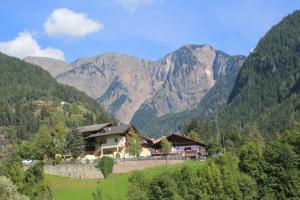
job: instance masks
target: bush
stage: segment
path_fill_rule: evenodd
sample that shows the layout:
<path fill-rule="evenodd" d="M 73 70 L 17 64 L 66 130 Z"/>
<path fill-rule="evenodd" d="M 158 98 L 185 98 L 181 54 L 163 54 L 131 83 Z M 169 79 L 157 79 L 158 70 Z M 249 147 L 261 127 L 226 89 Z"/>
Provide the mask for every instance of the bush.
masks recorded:
<path fill-rule="evenodd" d="M 129 184 L 130 182 L 128 193 L 128 199 L 131 200 L 149 200 L 148 190 L 149 184 L 150 181 L 147 180 L 144 173 L 139 171 L 134 171 L 136 172 L 132 172 L 131 176 L 129 178 Z"/>
<path fill-rule="evenodd" d="M 29 198 L 25 196 L 18 193 L 17 188 L 11 181 L 11 180 L 3 176 L 0 176 L 0 199 L 19 200 L 29 200 Z"/>
<path fill-rule="evenodd" d="M 109 157 L 103 156 L 100 161 L 98 165 L 96 166 L 102 173 L 105 179 L 109 174 L 111 174 L 113 169 L 114 161 L 113 159 Z"/>

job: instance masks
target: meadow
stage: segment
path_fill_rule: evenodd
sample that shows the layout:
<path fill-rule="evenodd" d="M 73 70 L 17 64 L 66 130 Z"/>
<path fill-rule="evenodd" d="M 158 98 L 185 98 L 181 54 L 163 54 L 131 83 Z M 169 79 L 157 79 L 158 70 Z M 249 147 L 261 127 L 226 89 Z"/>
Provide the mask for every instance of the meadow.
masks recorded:
<path fill-rule="evenodd" d="M 76 179 L 72 178 L 62 177 L 51 175 L 45 175 L 45 182 L 51 189 L 55 200 L 93 200 L 92 193 L 96 191 L 97 188 L 101 189 L 104 195 L 104 199 L 121 200 L 127 200 L 127 196 L 128 188 L 129 184 L 128 179 L 131 173 L 123 173 L 121 174 L 112 174 L 105 179 Z M 184 166 L 189 166 L 193 168 L 198 168 L 204 166 L 205 161 L 186 161 L 183 163 L 171 165 L 166 165 L 148 169 L 142 170 L 146 175 L 150 177 L 155 175 L 165 170 L 172 171 L 177 170 Z"/>

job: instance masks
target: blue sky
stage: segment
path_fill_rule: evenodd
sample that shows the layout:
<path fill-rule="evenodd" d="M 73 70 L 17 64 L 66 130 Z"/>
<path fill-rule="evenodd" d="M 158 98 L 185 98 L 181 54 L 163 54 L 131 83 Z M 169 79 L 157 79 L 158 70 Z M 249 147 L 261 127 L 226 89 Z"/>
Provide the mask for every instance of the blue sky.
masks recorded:
<path fill-rule="evenodd" d="M 300 7 L 300 1 L 296 0 L 164 0 L 44 0 L 40 1 L 34 0 L 0 0 L 0 51 L 22 58 L 29 55 L 46 56 L 62 59 L 70 62 L 78 58 L 92 56 L 106 52 L 120 52 L 139 57 L 153 60 L 163 56 L 184 44 L 208 44 L 229 54 L 240 54 L 247 55 L 256 45 L 259 40 L 268 30 L 285 16 Z"/>

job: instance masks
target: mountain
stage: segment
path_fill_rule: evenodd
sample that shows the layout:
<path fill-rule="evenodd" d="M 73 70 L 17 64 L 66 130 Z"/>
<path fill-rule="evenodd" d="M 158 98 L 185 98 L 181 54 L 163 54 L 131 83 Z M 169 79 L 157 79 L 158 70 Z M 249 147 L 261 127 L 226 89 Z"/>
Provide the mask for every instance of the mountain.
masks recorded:
<path fill-rule="evenodd" d="M 259 42 L 254 50 L 245 61 L 238 75 L 228 101 L 228 105 L 218 114 L 220 121 L 219 123 L 225 128 L 232 126 L 243 128 L 251 126 L 255 126 L 260 129 L 263 133 L 270 133 L 281 132 L 293 126 L 294 122 L 300 120 L 300 41 L 299 37 L 300 33 L 300 11 L 296 11 L 292 14 L 287 16 L 278 24 L 273 27 Z"/>
<path fill-rule="evenodd" d="M 137 58 L 117 53 L 107 53 L 95 57 L 80 59 L 72 63 L 72 69 L 58 76 L 57 80 L 62 83 L 73 86 L 82 91 L 84 91 L 90 96 L 98 100 L 104 107 L 108 111 L 114 115 L 118 119 L 125 123 L 129 122 L 133 114 L 146 99 L 151 96 L 164 81 L 167 70 L 166 66 L 160 66 L 158 63 Z"/>
<path fill-rule="evenodd" d="M 153 112 L 145 112 L 145 117 L 154 113 L 155 117 L 161 117 L 167 114 L 181 112 L 196 106 L 205 95 L 226 72 L 230 73 L 230 68 L 237 68 L 240 63 L 240 56 L 232 57 L 214 49 L 207 45 L 184 45 L 177 50 L 156 61 L 151 61 L 117 53 L 108 53 L 89 58 L 85 58 L 79 59 L 70 64 L 70 69 L 56 77 L 58 81 L 64 84 L 73 86 L 99 101 L 107 111 L 111 113 L 122 122 L 127 123 L 131 121 L 135 124 L 137 121 L 131 118 L 144 112 L 145 108 L 153 109 Z"/>
<path fill-rule="evenodd" d="M 66 70 L 71 66 L 63 61 L 50 58 L 42 57 L 25 57 L 23 60 L 29 63 L 34 64 L 40 66 L 45 70 L 49 72 L 54 78 L 58 76 L 60 74 L 66 71 Z"/>
<path fill-rule="evenodd" d="M 48 72 L 37 66 L 9 56 L 0 53 L 0 117 L 0 155 L 1 153 L 3 144 L 8 144 L 7 139 L 11 143 L 15 143 L 29 139 L 42 129 L 50 129 L 51 134 L 57 134 L 61 136 L 70 127 L 98 122 L 115 121 L 109 114 L 107 114 L 97 101 L 88 96 L 84 93 L 72 87 L 59 84 Z"/>
<path fill-rule="evenodd" d="M 220 51 L 216 51 L 216 54 L 214 62 L 213 68 L 215 72 L 215 83 L 195 106 L 191 106 L 191 108 L 180 112 L 174 113 L 170 113 L 162 116 L 158 116 L 156 111 L 154 107 L 147 103 L 142 105 L 139 111 L 137 111 L 133 117 L 132 121 L 135 125 L 138 128 L 144 133 L 151 136 L 158 136 L 166 134 L 172 132 L 181 132 L 185 124 L 189 123 L 193 117 L 204 120 L 207 120 L 226 103 L 233 86 L 237 74 L 245 59 L 245 56 L 230 56 Z"/>

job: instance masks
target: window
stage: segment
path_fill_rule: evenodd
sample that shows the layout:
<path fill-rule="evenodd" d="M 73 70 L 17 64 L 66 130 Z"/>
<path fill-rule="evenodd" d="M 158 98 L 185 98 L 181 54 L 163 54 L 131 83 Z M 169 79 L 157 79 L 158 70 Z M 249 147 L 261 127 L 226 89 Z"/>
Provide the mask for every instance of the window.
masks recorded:
<path fill-rule="evenodd" d="M 115 143 L 119 142 L 118 141 L 118 138 L 115 138 Z"/>
<path fill-rule="evenodd" d="M 186 152 L 191 152 L 191 150 L 192 152 L 191 147 L 185 147 L 184 150 Z"/>

